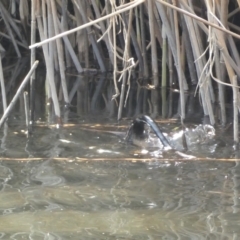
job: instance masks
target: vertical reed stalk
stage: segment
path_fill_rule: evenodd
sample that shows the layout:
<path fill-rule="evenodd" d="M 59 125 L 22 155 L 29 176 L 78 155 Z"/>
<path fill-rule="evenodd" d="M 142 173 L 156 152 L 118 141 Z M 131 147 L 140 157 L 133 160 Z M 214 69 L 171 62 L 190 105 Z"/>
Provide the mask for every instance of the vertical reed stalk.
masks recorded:
<path fill-rule="evenodd" d="M 137 6 L 134 10 L 136 11 L 134 11 L 135 13 L 136 29 L 137 40 L 138 44 L 142 50 L 141 45 L 141 34 L 140 29 L 139 14 Z"/>
<path fill-rule="evenodd" d="M 182 29 L 182 35 L 183 43 L 185 47 L 186 55 L 187 59 L 188 69 L 190 74 L 191 82 L 194 85 L 196 85 L 198 81 L 197 79 L 196 68 L 194 62 L 194 60 L 192 50 L 190 46 L 191 46 L 191 42 L 189 36 L 188 30 L 187 29 L 186 22 L 184 20 L 183 16 L 181 17 Z"/>
<path fill-rule="evenodd" d="M 89 38 L 93 48 L 93 50 L 97 59 L 99 66 L 100 66 L 101 72 L 106 72 L 105 64 L 104 63 L 103 58 L 102 58 L 99 50 L 95 39 L 91 30 L 89 26 L 87 29 L 87 30 Z M 82 4 L 81 0 L 74 0 L 74 3 L 77 7 L 82 17 L 84 23 L 86 24 L 88 21 L 86 14 L 85 10 L 84 12 L 83 3 Z"/>
<path fill-rule="evenodd" d="M 60 28 L 63 32 L 68 30 L 67 13 L 67 4 L 66 0 L 62 0 L 61 6 L 62 8 L 61 25 L 60 27 L 59 25 L 59 30 Z M 69 53 L 66 48 L 65 46 L 64 50 L 66 62 L 66 68 L 70 67 L 71 65 L 71 61 Z"/>
<path fill-rule="evenodd" d="M 224 85 L 218 82 L 218 86 L 219 102 L 221 113 L 221 124 L 224 126 L 226 123 L 226 115 L 225 102 L 225 98 L 224 89 L 225 89 Z M 221 68 L 220 57 L 220 53 L 219 49 L 216 49 L 215 56 L 215 69 L 216 75 L 219 80 L 222 80 L 223 78 Z"/>
<path fill-rule="evenodd" d="M 167 61 L 167 42 L 166 35 L 164 27 L 164 24 L 162 27 L 162 37 L 163 41 L 162 50 L 162 78 L 161 85 L 162 87 L 166 87 L 167 85 L 167 63 L 166 65 Z"/>
<path fill-rule="evenodd" d="M 159 86 L 158 66 L 157 55 L 156 41 L 155 34 L 155 26 L 153 6 L 153 0 L 149 0 L 147 1 L 148 5 L 149 24 L 150 32 L 151 52 L 152 73 L 153 79 L 152 83 L 155 89 L 154 88 L 151 92 L 151 96 L 153 108 L 152 117 L 156 117 L 158 114 L 158 91 L 156 90 Z"/>
<path fill-rule="evenodd" d="M 69 99 L 68 95 L 66 79 L 65 72 L 65 66 L 63 50 L 62 41 L 61 39 L 56 39 L 57 48 L 59 67 L 60 71 L 61 81 L 64 98 L 65 103 L 68 105 L 69 103 Z M 53 20 L 55 33 L 56 35 L 59 34 L 58 18 L 57 13 L 55 2 L 56 1 L 51 1 L 51 5 Z"/>
<path fill-rule="evenodd" d="M 219 95 L 219 100 L 221 112 L 221 123 L 224 127 L 225 126 L 227 121 L 226 117 L 225 98 L 225 86 L 222 84 L 218 83 Z M 224 61 L 224 57 L 222 53 L 220 55 L 220 52 L 217 48 L 217 51 L 216 51 L 218 55 L 217 57 L 216 55 L 216 60 L 215 64 L 220 67 L 219 68 L 216 72 L 217 76 L 217 78 L 222 80 L 225 83 L 226 73 L 227 75 L 226 68 Z M 227 23 L 228 19 L 227 20 L 228 12 L 228 8 L 229 0 L 224 0 L 226 1 L 221 1 L 220 6 L 220 19 L 222 24 L 226 27 L 227 27 Z M 233 54 L 235 52 L 234 50 Z"/>
<path fill-rule="evenodd" d="M 0 7 L 1 8 L 3 15 L 4 13 L 4 17 L 12 28 L 20 40 L 24 45 L 27 45 L 26 41 L 23 37 L 19 28 L 15 21 L 13 20 L 9 13 L 3 5 L 1 2 Z"/>
<path fill-rule="evenodd" d="M 171 50 L 169 44 L 168 46 L 168 52 L 167 50 L 168 54 L 168 61 L 169 77 L 169 84 L 170 88 L 173 87 L 173 58 Z"/>
<path fill-rule="evenodd" d="M 70 53 L 70 57 L 71 57 L 74 64 L 78 72 L 79 73 L 83 72 L 83 69 L 73 48 L 73 47 L 70 42 L 68 36 L 64 36 L 63 38 L 65 46 L 65 49 L 68 50 L 69 55 Z M 61 24 L 57 18 L 58 21 L 58 24 L 60 28 L 61 28 L 63 32 L 64 30 L 61 25 Z"/>
<path fill-rule="evenodd" d="M 50 63 L 53 70 L 54 72 L 54 68 L 58 73 L 59 69 L 58 67 L 57 52 L 56 41 L 57 40 L 53 41 L 48 44 L 49 52 Z M 50 0 L 46 0 L 47 6 L 47 29 L 44 31 L 47 31 L 48 35 L 50 38 L 54 36 L 54 30 L 53 17 L 51 7 L 51 2 Z M 48 37 L 46 36 L 45 36 L 46 38 Z"/>
<path fill-rule="evenodd" d="M 173 57 L 176 64 L 177 65 L 178 60 L 177 55 L 177 51 L 175 39 L 175 32 L 172 27 L 171 28 L 170 22 L 166 14 L 165 7 L 161 4 L 158 2 L 156 2 L 157 9 L 161 18 L 162 22 L 165 27 L 166 35 L 167 35 L 168 43 L 172 52 Z M 186 82 L 186 78 L 184 72 L 182 72 L 182 77 L 184 85 L 184 90 L 188 90 L 188 86 Z M 177 72 L 179 76 L 179 71 L 177 71 Z"/>
<path fill-rule="evenodd" d="M 149 77 L 149 73 L 147 60 L 146 43 L 146 30 L 144 20 L 144 16 L 143 9 L 144 5 L 142 3 L 140 6 L 140 20 L 141 36 L 141 47 L 143 60 L 143 64 L 144 68 L 143 73 L 144 78 L 148 78 Z"/>
<path fill-rule="evenodd" d="M 166 96 L 167 78 L 167 44 L 166 34 L 165 32 L 164 25 L 162 25 L 162 37 L 163 41 L 162 46 L 162 76 L 161 83 L 162 89 L 161 93 L 162 97 L 162 117 L 165 118 L 167 114 L 166 101 Z"/>
<path fill-rule="evenodd" d="M 203 55 L 202 54 L 203 52 L 201 46 L 201 39 L 199 39 L 198 27 L 195 24 L 194 26 L 194 21 L 189 17 L 184 15 L 184 17 L 188 30 L 194 57 L 195 61 L 198 78 L 199 80 L 201 79 L 201 75 L 203 71 L 204 65 L 203 58 L 198 58 Z M 205 116 L 209 115 L 209 113 L 206 101 L 205 100 L 205 96 L 206 94 L 203 88 L 200 88 L 200 94 L 201 96 L 204 113 Z M 199 84 L 201 84 L 200 81 Z M 182 5 L 182 0 L 181 3 Z M 185 4 L 184 7 L 185 9 Z"/>
<path fill-rule="evenodd" d="M 9 115 L 10 112 L 14 106 L 21 93 L 27 84 L 29 79 L 30 79 L 30 77 L 38 65 L 38 63 L 40 62 L 36 61 L 35 62 L 26 76 L 20 85 L 17 91 L 7 108 L 2 117 L 0 121 L 0 128 L 5 121 Z"/>
<path fill-rule="evenodd" d="M 131 38 L 131 42 L 134 48 L 136 55 L 137 58 L 139 63 L 139 77 L 142 77 L 143 74 L 142 73 L 144 68 L 143 65 L 143 61 L 142 56 L 141 49 L 138 43 L 136 35 L 134 29 L 132 29 L 130 33 Z M 123 13 L 123 20 L 126 26 L 126 28 L 128 28 L 128 24 L 126 19 L 126 15 L 127 14 Z"/>
<path fill-rule="evenodd" d="M 112 98 L 112 99 L 116 99 L 116 97 L 118 97 L 120 93 L 117 85 L 117 69 L 118 71 L 117 64 L 117 50 L 116 52 L 117 47 L 116 30 L 116 22 L 114 17 L 111 18 L 112 29 L 113 45 L 114 60 L 113 73 L 113 79 L 115 91 L 115 93 Z M 106 2 L 109 2 L 105 0 L 105 2 L 108 10 L 108 3 Z M 113 13 L 114 9 L 112 6 L 112 11 Z"/>
<path fill-rule="evenodd" d="M 88 68 L 89 66 L 89 59 L 87 58 L 87 54 L 89 46 L 89 43 L 87 34 L 86 29 L 82 29 L 82 30 L 77 31 L 75 40 L 76 40 L 77 47 L 78 49 L 78 58 L 80 62 L 84 62 L 85 64 L 85 68 Z M 83 23 L 83 21 L 79 11 L 77 7 L 73 2 L 74 9 L 74 13 L 76 21 L 77 26 L 81 26 Z"/>
<path fill-rule="evenodd" d="M 109 57 L 111 61 L 112 65 L 114 65 L 114 61 L 113 52 L 111 48 L 111 47 L 108 34 L 105 34 L 106 30 L 106 28 L 103 21 L 102 21 L 98 24 L 100 25 L 102 34 L 104 34 L 103 40 L 104 40 L 108 50 Z M 100 18 L 101 16 L 99 9 L 99 6 L 97 6 L 96 0 L 91 0 L 92 5 L 94 9 L 95 15 L 96 13 L 96 18 Z"/>
<path fill-rule="evenodd" d="M 238 117 L 239 100 L 238 95 L 238 91 L 237 76 L 235 75 L 232 81 L 233 81 L 233 96 L 234 118 L 233 120 L 234 124 L 234 141 L 237 146 L 239 142 L 239 138 L 238 136 L 239 132 Z"/>
<path fill-rule="evenodd" d="M 129 13 L 128 26 L 127 35 L 125 41 L 124 58 L 124 69 L 128 67 L 128 63 L 130 48 L 130 39 L 131 35 L 132 25 L 133 9 L 131 9 Z M 125 90 L 127 77 L 127 71 L 125 70 L 123 74 L 123 77 L 121 89 L 120 99 L 118 111 L 118 120 L 120 120 L 122 116 L 122 111 L 124 99 L 125 94 Z M 129 70 L 128 74 L 131 74 Z"/>
<path fill-rule="evenodd" d="M 46 4 L 46 0 L 42 0 L 41 11 L 42 9 L 42 13 L 43 27 L 45 39 L 46 38 L 50 37 L 48 35 L 48 28 L 47 17 Z"/>
<path fill-rule="evenodd" d="M 36 75 L 34 71 L 30 79 L 30 122 L 30 126 L 29 130 L 32 131 L 32 126 L 34 123 L 35 104 L 35 79 Z M 31 45 L 35 43 L 36 39 L 36 17 L 35 13 L 36 9 L 36 1 L 34 0 L 32 0 L 31 5 L 32 3 L 31 10 Z M 35 49 L 31 49 L 31 59 L 30 61 L 32 66 L 36 59 L 36 49 L 34 48 Z M 28 128 L 28 125 L 27 126 Z"/>
<path fill-rule="evenodd" d="M 202 35 L 198 26 L 198 22 L 194 20 L 192 21 L 194 29 L 191 30 L 191 38 L 194 30 L 195 32 L 196 42 L 197 48 L 196 50 L 198 53 L 194 59 L 198 59 L 200 69 L 199 82 L 201 98 L 203 104 L 206 108 L 205 111 L 206 111 L 205 115 L 208 115 L 210 119 L 211 124 L 214 125 L 215 123 L 215 119 L 214 119 L 212 102 L 214 102 L 214 93 L 212 88 L 212 84 L 210 80 L 210 76 L 209 72 L 206 73 L 205 69 L 210 68 L 211 70 L 212 61 L 211 56 L 212 50 L 212 46 L 214 46 L 215 42 L 214 43 L 215 38 L 212 34 L 212 28 L 209 28 L 207 33 L 209 36 L 208 40 L 209 40 L 210 57 L 209 58 L 207 62 L 206 57 L 204 53 L 204 44 Z M 192 10 L 193 6 L 192 1 L 189 0 L 189 3 Z M 210 13 L 208 16 L 211 17 Z M 206 0 L 206 4 L 207 2 L 209 0 Z M 192 49 L 194 49 L 195 50 L 196 49 L 192 47 Z M 188 25 L 189 23 L 186 22 Z"/>
<path fill-rule="evenodd" d="M 24 94 L 24 102 L 25 110 L 26 126 L 29 134 L 29 121 L 30 123 L 29 118 L 29 103 L 28 92 L 25 91 Z"/>
<path fill-rule="evenodd" d="M 174 26 L 176 39 L 177 57 L 177 68 L 179 73 L 178 78 L 180 91 L 180 95 L 181 113 L 181 120 L 183 121 L 185 118 L 185 100 L 183 84 L 182 72 L 181 61 L 180 41 L 179 29 L 178 22 L 178 18 L 177 13 L 178 12 L 174 11 Z M 173 0 L 173 5 L 177 6 L 176 5 L 176 0 Z"/>
<path fill-rule="evenodd" d="M 83 34 L 83 38 L 84 42 L 83 47 L 84 58 L 85 68 L 89 68 L 90 66 L 90 51 L 89 53 L 91 42 L 89 36 L 88 29 L 84 29 Z M 82 3 L 84 8 L 81 10 L 84 10 L 85 13 L 87 13 L 87 10 L 86 1 L 85 1 Z M 80 13 L 80 15 L 82 19 L 83 24 L 84 22 L 84 21 Z"/>
<path fill-rule="evenodd" d="M 0 0 L 0 9 L 1 15 L 2 17 L 6 27 L 9 35 L 13 44 L 18 57 L 20 58 L 21 56 L 21 54 L 17 45 L 15 38 L 14 38 L 12 30 L 5 14 L 4 8 L 5 9 L 2 3 L 1 2 Z"/>
<path fill-rule="evenodd" d="M 155 29 L 154 23 L 155 23 L 154 19 L 153 6 L 153 0 L 148 0 L 148 6 L 149 24 L 150 32 L 151 50 L 151 57 L 152 67 L 153 83 L 152 83 L 156 89 L 159 85 L 158 68 L 157 56 L 157 52 L 155 35 L 154 27 Z"/>
<path fill-rule="evenodd" d="M 2 96 L 3 108 L 3 112 L 5 112 L 7 107 L 6 93 L 4 79 L 2 64 L 1 49 L 0 51 L 0 78 L 1 90 Z"/>
<path fill-rule="evenodd" d="M 53 101 L 54 108 L 57 119 L 57 121 L 60 121 L 60 108 L 57 96 L 55 83 L 54 80 L 54 70 L 52 62 L 52 59 L 51 48 L 49 48 L 49 54 L 48 51 L 48 47 L 47 45 L 43 45 L 42 47 L 46 64 L 47 72 L 47 78 L 50 86 L 52 99 Z M 41 18 L 39 6 L 38 7 L 36 18 L 37 20 L 39 33 L 41 41 L 45 40 L 44 32 Z M 49 46 L 51 44 L 50 42 Z"/>
<path fill-rule="evenodd" d="M 47 15 L 46 7 L 46 3 L 45 1 L 47 0 L 42 0 L 41 11 L 42 9 L 42 13 L 43 29 L 45 38 L 49 37 L 48 36 L 48 32 Z M 45 89 L 46 95 L 46 104 L 48 104 L 50 99 L 51 99 L 51 91 L 48 79 L 47 79 L 48 77 L 46 73 Z M 45 109 L 48 111 L 50 111 L 50 108 Z M 50 114 L 46 114 L 49 116 L 50 116 Z M 48 45 L 49 47 L 49 44 Z"/>

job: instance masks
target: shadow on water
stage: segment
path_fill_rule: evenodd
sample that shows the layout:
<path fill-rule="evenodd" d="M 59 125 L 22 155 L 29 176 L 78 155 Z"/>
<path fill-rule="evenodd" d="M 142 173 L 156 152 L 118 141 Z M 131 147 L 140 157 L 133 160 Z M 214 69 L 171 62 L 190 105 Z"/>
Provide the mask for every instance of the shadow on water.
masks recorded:
<path fill-rule="evenodd" d="M 0 239 L 137 239 L 239 239 L 239 165 L 236 154 L 232 147 L 232 133 L 216 128 L 215 135 L 208 134 L 212 129 L 206 125 L 200 125 L 200 113 L 195 111 L 197 105 L 193 94 L 186 95 L 187 117 L 192 122 L 186 124 L 185 133 L 187 137 L 188 150 L 182 155 L 176 154 L 177 150 L 182 151 L 182 126 L 175 119 L 179 114 L 179 97 L 177 92 L 162 93 L 167 106 L 159 104 L 159 112 L 171 119 L 156 121 L 176 150 L 167 151 L 158 146 L 126 144 L 123 140 L 131 120 L 125 119 L 116 123 L 116 107 L 111 99 L 114 89 L 107 79 L 102 78 L 98 81 L 93 77 L 76 76 L 69 81 L 71 106 L 69 111 L 64 112 L 63 117 L 64 126 L 60 128 L 51 125 L 53 115 L 51 108 L 43 109 L 45 104 L 40 91 L 36 94 L 36 123 L 33 136 L 27 139 L 23 106 L 20 99 L 18 110 L 1 129 L 0 164 Z M 150 108 L 148 104 L 150 98 L 148 90 L 144 89 L 143 99 L 137 103 L 135 97 L 137 90 L 134 85 L 129 94 L 128 110 L 124 110 L 124 116 L 133 117 L 138 113 L 149 113 Z M 187 156 L 195 156 L 192 160 Z"/>

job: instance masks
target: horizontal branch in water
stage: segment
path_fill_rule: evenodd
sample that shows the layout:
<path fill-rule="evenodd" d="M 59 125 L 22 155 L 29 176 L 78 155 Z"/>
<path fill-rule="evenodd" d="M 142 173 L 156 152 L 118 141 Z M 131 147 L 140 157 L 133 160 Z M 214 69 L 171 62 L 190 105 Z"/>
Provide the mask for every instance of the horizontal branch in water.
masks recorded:
<path fill-rule="evenodd" d="M 119 161 L 138 162 L 156 162 L 156 158 L 138 158 L 140 157 L 130 158 L 125 157 L 115 158 L 109 157 L 101 158 L 97 157 L 97 158 L 70 158 L 57 158 L 53 157 L 55 158 L 51 158 L 51 160 L 60 161 L 74 161 L 78 162 L 101 161 Z M 178 158 L 176 161 L 176 158 L 158 158 L 157 161 L 161 162 L 161 161 L 165 162 L 166 161 L 172 162 L 181 161 L 185 162 L 186 161 L 201 161 L 228 162 L 240 162 L 240 158 L 201 158 L 197 157 L 193 159 L 188 159 L 184 157 L 185 158 Z M 49 160 L 49 158 L 36 158 L 38 157 L 32 158 L 15 158 L 17 157 L 12 158 L 2 157 L 1 159 L 0 157 L 0 161 L 14 161 L 12 160 L 19 161 L 36 161 Z"/>

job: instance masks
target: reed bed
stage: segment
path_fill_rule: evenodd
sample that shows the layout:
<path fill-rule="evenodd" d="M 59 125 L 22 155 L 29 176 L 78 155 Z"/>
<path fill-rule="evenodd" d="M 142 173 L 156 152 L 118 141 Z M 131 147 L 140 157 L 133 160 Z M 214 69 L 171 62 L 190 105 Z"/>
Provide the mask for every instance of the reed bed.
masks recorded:
<path fill-rule="evenodd" d="M 0 5 L 1 27 L 0 36 L 4 41 L 0 47 L 6 50 L 5 57 L 14 55 L 19 58 L 26 54 L 26 46 L 29 46 L 31 67 L 37 58 L 46 64 L 46 88 L 47 104 L 52 103 L 55 116 L 59 123 L 62 117 L 61 110 L 69 107 L 73 102 L 76 95 L 78 108 L 81 114 L 88 112 L 95 112 L 97 103 L 103 101 L 105 110 L 112 116 L 116 116 L 119 121 L 124 116 L 134 116 L 142 113 L 151 115 L 155 117 L 172 117 L 173 109 L 171 95 L 166 89 L 179 89 L 179 97 L 178 116 L 183 123 L 188 115 L 186 95 L 189 91 L 195 91 L 195 96 L 201 103 L 203 116 L 207 117 L 212 125 L 219 124 L 226 125 L 228 120 L 226 107 L 230 100 L 234 108 L 234 138 L 237 143 L 238 127 L 237 123 L 239 107 L 239 88 L 237 80 L 240 76 L 239 35 L 240 29 L 237 24 L 240 17 L 240 1 L 236 0 L 217 1 L 213 0 L 198 1 L 186 0 L 135 0 L 131 1 L 83 0 L 21 0 L 18 5 L 15 1 L 1 0 Z M 30 122 L 34 122 L 34 109 L 35 81 L 36 77 L 33 73 L 30 82 Z M 87 82 L 84 77 L 85 73 L 98 73 L 98 81 L 90 80 L 94 87 L 94 92 L 90 93 Z M 4 76 L 0 66 L 0 76 L 4 111 L 6 111 Z M 71 72 L 77 76 L 76 84 L 70 84 L 67 76 Z M 39 59 L 41 51 L 44 57 Z"/>

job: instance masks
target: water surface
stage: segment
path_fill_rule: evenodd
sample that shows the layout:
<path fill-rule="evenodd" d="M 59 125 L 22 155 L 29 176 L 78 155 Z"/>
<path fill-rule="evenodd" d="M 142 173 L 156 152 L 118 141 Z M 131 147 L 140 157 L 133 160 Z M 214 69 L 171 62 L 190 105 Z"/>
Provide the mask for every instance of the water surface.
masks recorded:
<path fill-rule="evenodd" d="M 91 122 L 91 127 L 82 120 L 76 124 L 57 129 L 40 123 L 36 127 L 32 139 L 27 139 L 20 124 L 10 124 L 2 130 L 0 173 L 0 239 L 122 239 L 239 239 L 240 234 L 239 223 L 239 164 L 235 160 L 236 155 L 231 145 L 231 137 L 217 138 L 195 143 L 184 154 L 198 157 L 193 159 L 182 157 L 173 151 L 165 151 L 155 148 L 142 148 L 124 143 L 123 138 L 127 125 L 124 121 L 121 125 L 114 122 Z M 168 134 L 173 128 L 173 124 L 164 124 L 163 128 Z M 228 157 L 228 161 L 223 160 Z"/>

